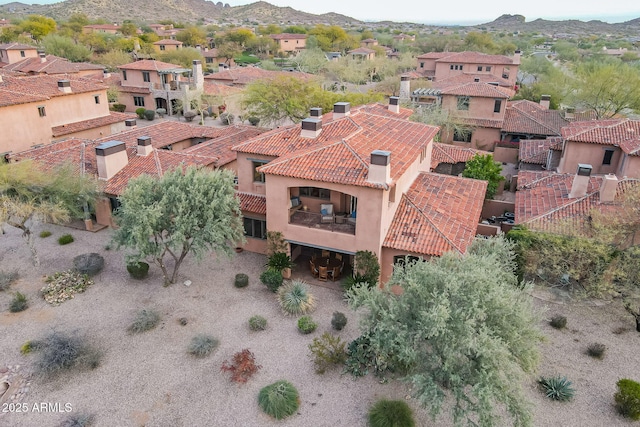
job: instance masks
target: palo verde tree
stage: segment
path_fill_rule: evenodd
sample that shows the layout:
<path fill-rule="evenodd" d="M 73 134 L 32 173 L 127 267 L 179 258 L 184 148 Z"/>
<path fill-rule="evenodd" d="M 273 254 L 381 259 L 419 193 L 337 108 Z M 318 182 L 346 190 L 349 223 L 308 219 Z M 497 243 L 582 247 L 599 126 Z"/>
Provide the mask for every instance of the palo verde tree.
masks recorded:
<path fill-rule="evenodd" d="M 67 164 L 53 169 L 44 169 L 30 161 L 22 161 L 14 163 L 0 163 L 0 232 L 4 224 L 20 229 L 23 237 L 28 245 L 35 265 L 39 265 L 39 259 L 32 232 L 32 227 L 39 222 L 62 223 L 74 218 L 82 218 L 88 215 L 89 204 L 93 203 L 97 194 L 97 188 L 96 181 L 92 178 L 77 174 L 73 167 Z"/>
<path fill-rule="evenodd" d="M 150 259 L 160 267 L 164 277 L 165 285 L 175 283 L 180 266 L 188 254 L 192 253 L 198 258 L 211 251 L 231 255 L 235 246 L 244 239 L 239 202 L 235 194 L 233 184 L 234 177 L 231 172 L 222 170 L 207 170 L 190 167 L 185 169 L 177 168 L 166 173 L 159 179 L 147 175 L 143 175 L 130 181 L 119 199 L 121 204 L 115 215 L 116 224 L 120 227 L 113 233 L 113 241 L 119 247 L 124 247 L 130 251 L 126 261 L 131 263 Z M 173 261 L 173 271 L 169 273 L 165 259 L 168 254 Z"/>
<path fill-rule="evenodd" d="M 537 344 L 541 338 L 530 297 L 519 285 L 515 272 L 514 256 L 511 243 L 501 237 L 475 240 L 466 255 L 448 253 L 428 261 L 409 262 L 396 268 L 389 282 L 381 289 L 358 285 L 346 293 L 352 308 L 363 308 L 361 327 L 377 360 L 384 360 L 393 371 L 403 374 L 403 379 L 411 383 L 416 399 L 436 417 L 446 402 L 451 408 L 454 423 L 484 426 L 505 425 L 530 426 L 532 422 L 530 408 L 521 388 L 521 383 L 539 362 Z M 511 422 L 500 419 L 498 408 L 505 408 Z M 391 285 L 400 285 L 404 291 L 400 296 L 391 292 Z"/>
<path fill-rule="evenodd" d="M 495 194 L 500 181 L 504 180 L 504 178 L 501 174 L 502 168 L 500 164 L 494 161 L 493 156 L 490 154 L 484 155 L 476 154 L 471 160 L 467 162 L 464 170 L 462 174 L 464 177 L 488 181 L 488 183 L 485 197 L 490 200 Z"/>

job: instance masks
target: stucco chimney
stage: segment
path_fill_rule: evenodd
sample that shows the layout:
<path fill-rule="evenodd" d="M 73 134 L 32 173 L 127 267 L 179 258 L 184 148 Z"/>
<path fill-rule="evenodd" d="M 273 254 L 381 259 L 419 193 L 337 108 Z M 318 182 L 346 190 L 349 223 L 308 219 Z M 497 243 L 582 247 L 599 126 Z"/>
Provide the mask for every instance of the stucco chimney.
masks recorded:
<path fill-rule="evenodd" d="M 137 139 L 137 155 L 140 156 L 147 156 L 152 153 L 154 149 L 153 148 L 151 141 L 151 137 L 147 136 L 142 136 L 138 138 Z"/>
<path fill-rule="evenodd" d="M 398 114 L 400 110 L 399 101 L 399 97 L 393 96 L 389 98 L 389 101 L 388 110 L 396 114 Z"/>
<path fill-rule="evenodd" d="M 600 199 L 600 203 L 610 203 L 614 201 L 616 195 L 618 183 L 618 177 L 614 174 L 608 174 L 603 177 L 603 181 L 600 187 L 599 193 Z"/>
<path fill-rule="evenodd" d="M 575 117 L 575 108 L 573 107 L 568 107 L 565 112 L 565 119 L 574 119 Z"/>
<path fill-rule="evenodd" d="M 96 152 L 96 160 L 99 180 L 109 180 L 124 167 L 128 164 L 128 160 L 125 143 L 121 141 L 112 140 L 107 142 L 102 143 L 95 148 Z"/>
<path fill-rule="evenodd" d="M 318 107 L 316 107 L 310 109 L 310 117 L 321 118 L 322 116 L 322 108 Z"/>
<path fill-rule="evenodd" d="M 125 125 L 127 129 L 128 130 L 135 129 L 137 126 L 137 122 L 135 118 L 133 119 L 126 119 L 125 121 Z"/>
<path fill-rule="evenodd" d="M 218 72 L 221 72 L 225 70 L 225 64 L 223 63 L 219 63 L 218 66 Z"/>
<path fill-rule="evenodd" d="M 523 53 L 519 50 L 516 50 L 513 56 L 514 64 L 520 64 L 521 58 L 521 54 Z"/>
<path fill-rule="evenodd" d="M 41 63 L 45 63 L 47 61 L 45 52 L 40 52 L 40 51 L 38 52 L 39 58 Z"/>
<path fill-rule="evenodd" d="M 475 83 L 479 83 L 480 82 L 480 78 L 479 77 L 475 77 L 474 80 Z"/>
<path fill-rule="evenodd" d="M 550 95 L 543 94 L 540 98 L 540 103 L 539 101 L 540 106 L 546 109 L 549 109 L 550 107 Z"/>
<path fill-rule="evenodd" d="M 71 93 L 72 91 L 70 85 L 70 80 L 65 80 L 67 79 L 63 80 L 59 80 L 58 83 L 58 89 L 62 92 L 67 93 Z"/>
<path fill-rule="evenodd" d="M 410 78 L 407 76 L 401 76 L 400 84 L 400 88 L 399 95 L 400 99 L 406 100 L 410 99 L 411 92 L 410 89 Z"/>
<path fill-rule="evenodd" d="M 334 104 L 333 115 L 333 119 L 338 119 L 350 115 L 350 103 L 348 102 L 338 102 Z"/>
<path fill-rule="evenodd" d="M 301 136 L 305 138 L 316 138 L 321 133 L 322 127 L 322 121 L 320 118 L 310 117 L 302 120 L 301 125 Z"/>
<path fill-rule="evenodd" d="M 390 177 L 390 151 L 375 150 L 371 152 L 369 169 L 367 181 L 369 182 L 381 184 L 389 184 L 391 180 Z"/>
<path fill-rule="evenodd" d="M 587 192 L 590 177 L 592 170 L 592 166 L 588 164 L 578 164 L 577 171 L 574 177 L 570 191 L 569 198 L 580 198 L 585 196 Z"/>
<path fill-rule="evenodd" d="M 202 64 L 200 60 L 193 60 L 192 64 L 192 70 L 193 80 L 194 84 L 198 90 L 202 90 L 204 86 L 204 77 L 202 68 Z"/>

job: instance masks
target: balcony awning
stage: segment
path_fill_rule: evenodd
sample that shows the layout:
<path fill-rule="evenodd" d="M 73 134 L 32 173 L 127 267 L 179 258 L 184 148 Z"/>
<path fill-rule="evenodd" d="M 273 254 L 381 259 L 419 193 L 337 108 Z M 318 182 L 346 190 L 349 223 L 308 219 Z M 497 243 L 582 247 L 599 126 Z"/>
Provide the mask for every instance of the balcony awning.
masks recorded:
<path fill-rule="evenodd" d="M 421 88 L 414 90 L 412 93 L 413 96 L 440 96 L 441 94 L 441 90 L 437 89 L 429 88 Z"/>
<path fill-rule="evenodd" d="M 180 74 L 189 72 L 193 71 L 191 69 L 181 68 L 176 68 L 174 69 L 168 69 L 158 70 L 158 74 Z"/>

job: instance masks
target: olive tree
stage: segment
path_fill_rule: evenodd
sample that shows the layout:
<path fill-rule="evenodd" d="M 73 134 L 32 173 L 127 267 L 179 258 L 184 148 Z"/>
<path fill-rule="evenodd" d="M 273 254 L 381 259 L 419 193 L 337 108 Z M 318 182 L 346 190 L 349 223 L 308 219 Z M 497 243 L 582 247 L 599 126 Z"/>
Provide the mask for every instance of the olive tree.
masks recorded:
<path fill-rule="evenodd" d="M 519 286 L 516 274 L 512 244 L 503 238 L 476 239 L 465 256 L 451 252 L 429 261 L 407 261 L 395 269 L 390 281 L 382 288 L 358 285 L 347 292 L 350 305 L 362 312 L 362 335 L 368 337 L 374 356 L 411 383 L 415 396 L 435 417 L 444 406 L 451 408 L 454 423 L 486 426 L 511 424 L 518 426 L 532 425 L 530 408 L 520 384 L 537 365 L 539 355 L 537 346 L 542 336 L 536 326 L 538 320 L 526 287 Z M 503 408 L 511 419 L 510 424 L 500 419 L 498 407 Z M 398 284 L 403 292 L 399 295 L 390 290 Z"/>
<path fill-rule="evenodd" d="M 175 283 L 180 266 L 188 254 L 192 253 L 198 258 L 211 251 L 231 255 L 235 246 L 244 239 L 239 202 L 235 194 L 233 184 L 234 177 L 231 172 L 223 170 L 207 170 L 190 167 L 185 169 L 177 168 L 166 173 L 160 179 L 147 175 L 143 175 L 130 181 L 119 199 L 121 205 L 115 214 L 115 220 L 119 228 L 113 233 L 113 240 L 116 245 L 131 250 L 127 257 L 127 262 L 137 262 L 149 259 L 160 267 L 164 277 L 165 285 Z M 169 273 L 165 259 L 168 254 L 173 261 L 173 271 Z"/>

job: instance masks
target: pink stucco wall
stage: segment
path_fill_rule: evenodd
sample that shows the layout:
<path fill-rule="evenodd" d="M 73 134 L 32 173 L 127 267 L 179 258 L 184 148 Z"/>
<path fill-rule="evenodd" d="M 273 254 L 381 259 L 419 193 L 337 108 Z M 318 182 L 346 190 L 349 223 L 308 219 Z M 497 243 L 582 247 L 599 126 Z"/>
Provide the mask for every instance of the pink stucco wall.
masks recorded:
<path fill-rule="evenodd" d="M 576 172 L 578 163 L 592 165 L 592 174 L 601 174 L 614 173 L 618 172 L 618 166 L 621 159 L 622 152 L 619 147 L 607 146 L 599 144 L 580 143 L 567 141 L 564 146 L 563 154 L 558 167 L 558 172 L 572 174 Z M 602 165 L 605 149 L 614 150 L 614 154 L 610 165 Z"/>

